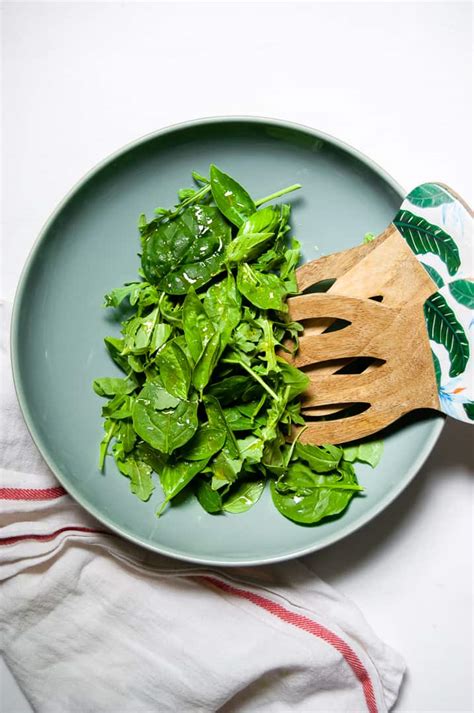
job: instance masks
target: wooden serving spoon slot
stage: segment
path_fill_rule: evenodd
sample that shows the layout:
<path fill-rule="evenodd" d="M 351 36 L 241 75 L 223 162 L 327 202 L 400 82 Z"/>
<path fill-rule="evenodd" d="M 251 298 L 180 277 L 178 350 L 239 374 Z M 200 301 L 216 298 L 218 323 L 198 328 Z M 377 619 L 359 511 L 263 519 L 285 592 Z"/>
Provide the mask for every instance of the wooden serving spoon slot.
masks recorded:
<path fill-rule="evenodd" d="M 465 269 L 472 269 L 472 238 L 467 234 L 472 227 L 472 212 L 452 190 L 441 184 L 429 183 L 418 187 L 407 196 L 392 224 L 376 238 L 366 244 L 307 263 L 296 272 L 301 295 L 288 299 L 290 319 L 302 322 L 305 329 L 295 356 L 286 358 L 307 373 L 311 382 L 303 397 L 303 413 L 308 426 L 301 436 L 302 443 L 341 443 L 372 435 L 412 410 L 429 408 L 444 412 L 466 421 L 472 420 L 472 382 L 469 371 L 472 361 L 472 325 L 468 312 L 474 298 L 472 277 Z M 316 285 L 327 280 L 333 281 L 327 292 L 310 292 Z"/>

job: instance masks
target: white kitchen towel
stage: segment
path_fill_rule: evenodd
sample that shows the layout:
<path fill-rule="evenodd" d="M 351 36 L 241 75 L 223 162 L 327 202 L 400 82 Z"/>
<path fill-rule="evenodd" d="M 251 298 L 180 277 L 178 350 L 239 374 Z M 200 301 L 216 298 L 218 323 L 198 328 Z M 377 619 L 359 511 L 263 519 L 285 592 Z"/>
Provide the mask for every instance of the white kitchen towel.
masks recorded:
<path fill-rule="evenodd" d="M 271 713 L 333 711 L 348 713 L 387 711 L 395 702 L 404 672 L 403 659 L 375 636 L 356 607 L 313 574 L 302 562 L 296 561 L 267 567 L 221 570 L 191 566 L 142 550 L 114 535 L 86 513 L 68 496 L 40 457 L 24 425 L 12 386 L 6 334 L 6 310 L 3 304 L 1 356 L 0 523 L 1 592 L 0 601 L 2 654 L 34 709 L 42 713 L 138 713 L 234 711 Z"/>

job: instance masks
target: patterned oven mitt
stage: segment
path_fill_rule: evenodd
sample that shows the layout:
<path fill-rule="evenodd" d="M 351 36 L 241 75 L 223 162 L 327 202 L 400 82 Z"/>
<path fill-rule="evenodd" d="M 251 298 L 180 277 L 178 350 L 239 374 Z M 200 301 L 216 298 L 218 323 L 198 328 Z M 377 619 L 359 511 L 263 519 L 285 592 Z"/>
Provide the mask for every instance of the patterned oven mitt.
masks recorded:
<path fill-rule="evenodd" d="M 439 289 L 424 302 L 424 312 L 432 353 L 439 393 L 440 407 L 445 413 L 457 419 L 469 422 L 474 421 L 474 383 L 472 346 L 474 322 L 474 304 L 472 212 L 462 199 L 446 186 L 436 183 L 426 183 L 417 187 L 407 196 L 393 222 L 400 233 Z"/>

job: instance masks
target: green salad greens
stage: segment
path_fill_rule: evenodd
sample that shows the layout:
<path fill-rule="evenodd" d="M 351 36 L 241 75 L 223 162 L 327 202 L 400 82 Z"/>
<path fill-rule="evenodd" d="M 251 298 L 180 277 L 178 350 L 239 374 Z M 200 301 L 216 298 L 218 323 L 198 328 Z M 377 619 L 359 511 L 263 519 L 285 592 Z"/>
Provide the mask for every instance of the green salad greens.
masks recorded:
<path fill-rule="evenodd" d="M 355 459 L 375 465 L 380 455 L 380 445 L 373 442 L 344 449 L 333 445 L 304 445 L 291 436 L 295 426 L 304 427 L 299 398 L 308 385 L 308 377 L 279 356 L 291 344 L 296 351 L 302 326 L 289 318 L 286 298 L 298 292 L 295 271 L 300 258 L 300 243 L 289 235 L 290 205 L 263 205 L 301 187 L 297 184 L 255 201 L 239 183 L 212 164 L 208 178 L 193 172 L 196 187 L 179 190 L 179 203 L 172 209 L 157 208 L 152 221 L 140 216 L 141 258 L 140 280 L 111 291 L 105 298 L 106 306 L 115 308 L 122 321 L 121 337 L 105 337 L 105 347 L 124 375 L 95 379 L 94 391 L 107 400 L 102 409 L 105 434 L 100 446 L 100 470 L 110 449 L 120 472 L 129 479 L 132 493 L 145 502 L 153 495 L 156 473 L 164 494 L 157 515 L 184 489 L 193 494 L 208 513 L 243 513 L 258 501 L 269 479 L 274 506 L 284 515 L 297 523 L 315 523 L 344 511 L 351 499 L 361 491 L 353 466 Z"/>

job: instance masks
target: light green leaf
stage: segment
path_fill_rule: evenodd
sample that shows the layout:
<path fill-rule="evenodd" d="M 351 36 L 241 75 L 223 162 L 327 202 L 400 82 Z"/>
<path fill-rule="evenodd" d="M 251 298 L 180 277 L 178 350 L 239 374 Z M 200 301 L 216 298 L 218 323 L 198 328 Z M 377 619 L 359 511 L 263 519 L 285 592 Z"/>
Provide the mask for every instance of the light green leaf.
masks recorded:
<path fill-rule="evenodd" d="M 233 514 L 246 512 L 258 501 L 265 487 L 265 479 L 259 479 L 261 480 L 243 482 L 235 491 L 231 493 L 224 503 L 223 508 L 224 511 Z"/>
<path fill-rule="evenodd" d="M 153 481 L 151 476 L 152 470 L 150 466 L 132 455 L 123 460 L 116 459 L 116 462 L 120 472 L 130 478 L 130 487 L 132 492 L 142 501 L 147 501 L 150 497 L 154 489 Z"/>
<path fill-rule="evenodd" d="M 453 202 L 453 198 L 442 188 L 438 185 L 433 183 L 426 183 L 418 186 L 409 193 L 407 197 L 411 203 L 422 208 L 436 207 L 443 204 Z"/>
<path fill-rule="evenodd" d="M 452 295 L 456 300 L 456 301 L 470 309 L 474 309 L 474 282 L 469 279 L 459 279 L 449 284 L 449 288 Z"/>

